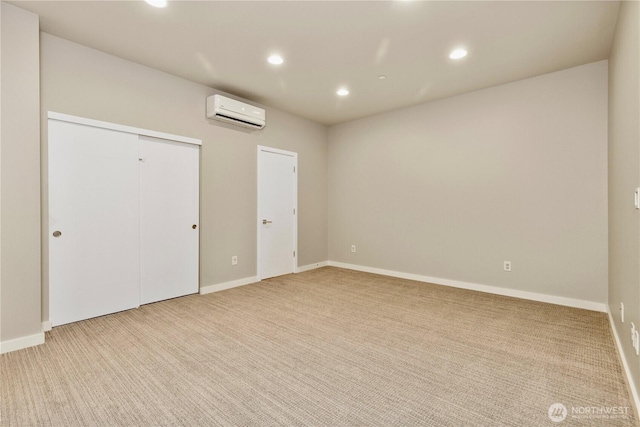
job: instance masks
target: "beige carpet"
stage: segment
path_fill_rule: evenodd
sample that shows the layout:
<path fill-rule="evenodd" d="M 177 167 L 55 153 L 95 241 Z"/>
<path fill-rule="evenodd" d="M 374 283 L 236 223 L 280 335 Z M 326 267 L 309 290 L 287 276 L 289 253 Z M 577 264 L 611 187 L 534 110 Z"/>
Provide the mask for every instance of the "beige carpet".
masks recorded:
<path fill-rule="evenodd" d="M 1 425 L 6 426 L 125 426 L 178 425 L 201 426 L 454 426 L 637 425 L 631 407 L 625 419 L 572 419 L 572 407 L 630 407 L 631 403 L 605 314 L 338 269 L 324 268 L 204 296 L 196 295 L 153 304 L 125 312 L 55 328 L 47 334 L 47 344 L 1 356 Z M 563 423 L 552 423 L 548 416 L 549 405 L 562 402 L 571 413 Z"/>

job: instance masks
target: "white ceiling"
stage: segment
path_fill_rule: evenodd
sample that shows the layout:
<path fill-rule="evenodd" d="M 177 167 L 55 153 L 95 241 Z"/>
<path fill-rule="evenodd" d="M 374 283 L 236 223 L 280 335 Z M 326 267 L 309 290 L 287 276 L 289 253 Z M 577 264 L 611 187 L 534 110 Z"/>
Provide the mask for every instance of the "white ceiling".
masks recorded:
<path fill-rule="evenodd" d="M 145 65 L 325 124 L 332 124 L 567 68 L 608 58 L 619 6 L 617 1 L 474 1 L 470 2 L 400 1 L 170 1 L 165 9 L 156 9 L 141 1 L 33 1 L 12 3 L 39 14 L 42 31 Z M 459 61 L 448 59 L 449 52 L 457 46 L 467 47 L 470 55 Z M 278 51 L 286 61 L 276 68 L 266 62 L 267 55 Z M 340 99 L 335 93 L 339 86 L 348 86 L 351 94 Z M 384 80 L 377 79 L 380 73 L 388 77 Z"/>

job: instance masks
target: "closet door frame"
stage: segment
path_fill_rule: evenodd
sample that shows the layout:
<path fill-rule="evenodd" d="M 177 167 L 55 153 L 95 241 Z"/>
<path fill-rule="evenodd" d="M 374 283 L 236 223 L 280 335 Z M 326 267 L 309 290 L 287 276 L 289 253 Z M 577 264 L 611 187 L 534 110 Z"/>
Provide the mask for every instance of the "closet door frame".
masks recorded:
<path fill-rule="evenodd" d="M 123 132 L 142 136 L 146 136 L 179 142 L 197 145 L 201 146 L 203 142 L 199 139 L 172 134 L 150 130 L 102 121 L 76 116 L 48 111 L 48 119 L 56 120 L 80 124 Z"/>
<path fill-rule="evenodd" d="M 202 145 L 202 141 L 198 139 L 177 135 L 139 128 L 96 120 L 75 116 L 49 111 L 47 116 L 50 121 L 58 121 L 82 125 L 121 132 L 131 134 L 138 138 L 143 137 L 150 137 L 175 142 L 200 146 Z M 56 267 L 51 265 L 51 257 L 50 236 L 55 230 L 52 229 L 51 219 L 47 211 L 47 227 L 44 228 L 48 234 L 44 240 L 47 245 L 47 258 L 46 260 L 49 265 L 49 272 Z M 67 320 L 60 323 L 51 318 L 55 315 L 51 311 L 51 303 L 52 299 L 51 288 L 51 276 L 47 284 L 49 292 L 47 292 L 49 299 L 48 304 L 50 309 L 49 314 L 49 322 L 52 326 L 67 323 Z M 197 259 L 195 264 L 199 264 L 199 259 Z M 198 252 L 196 257 L 200 258 Z M 199 234 L 199 228 L 196 232 Z M 138 297 L 138 305 L 140 304 Z M 199 282 L 197 286 L 199 289 Z"/>

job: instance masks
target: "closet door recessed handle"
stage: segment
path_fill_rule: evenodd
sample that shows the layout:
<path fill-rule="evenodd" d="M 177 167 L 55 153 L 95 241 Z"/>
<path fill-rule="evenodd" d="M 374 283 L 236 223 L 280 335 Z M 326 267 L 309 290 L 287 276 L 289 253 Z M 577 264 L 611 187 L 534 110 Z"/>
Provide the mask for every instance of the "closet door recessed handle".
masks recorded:
<path fill-rule="evenodd" d="M 197 227 L 196 223 L 195 225 L 194 223 L 192 226 L 192 229 L 196 229 Z"/>
<path fill-rule="evenodd" d="M 61 236 L 62 234 L 61 232 L 56 230 L 57 231 L 55 231 L 52 233 L 53 237 L 57 237 L 56 238 Z"/>

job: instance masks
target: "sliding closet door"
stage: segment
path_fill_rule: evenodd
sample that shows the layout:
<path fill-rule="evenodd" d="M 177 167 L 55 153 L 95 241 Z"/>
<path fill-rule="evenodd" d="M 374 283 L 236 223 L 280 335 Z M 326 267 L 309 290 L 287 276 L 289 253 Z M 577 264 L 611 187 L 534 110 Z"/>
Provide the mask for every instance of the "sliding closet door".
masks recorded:
<path fill-rule="evenodd" d="M 55 120 L 48 120 L 49 147 L 49 256 L 50 320 L 54 326 L 128 309 L 139 306 L 139 213 L 138 152 L 137 135 Z"/>
<path fill-rule="evenodd" d="M 140 302 L 143 304 L 198 292 L 199 228 L 199 160 L 200 147 L 198 145 L 179 143 L 166 140 L 141 136 L 139 146 L 140 170 Z"/>

